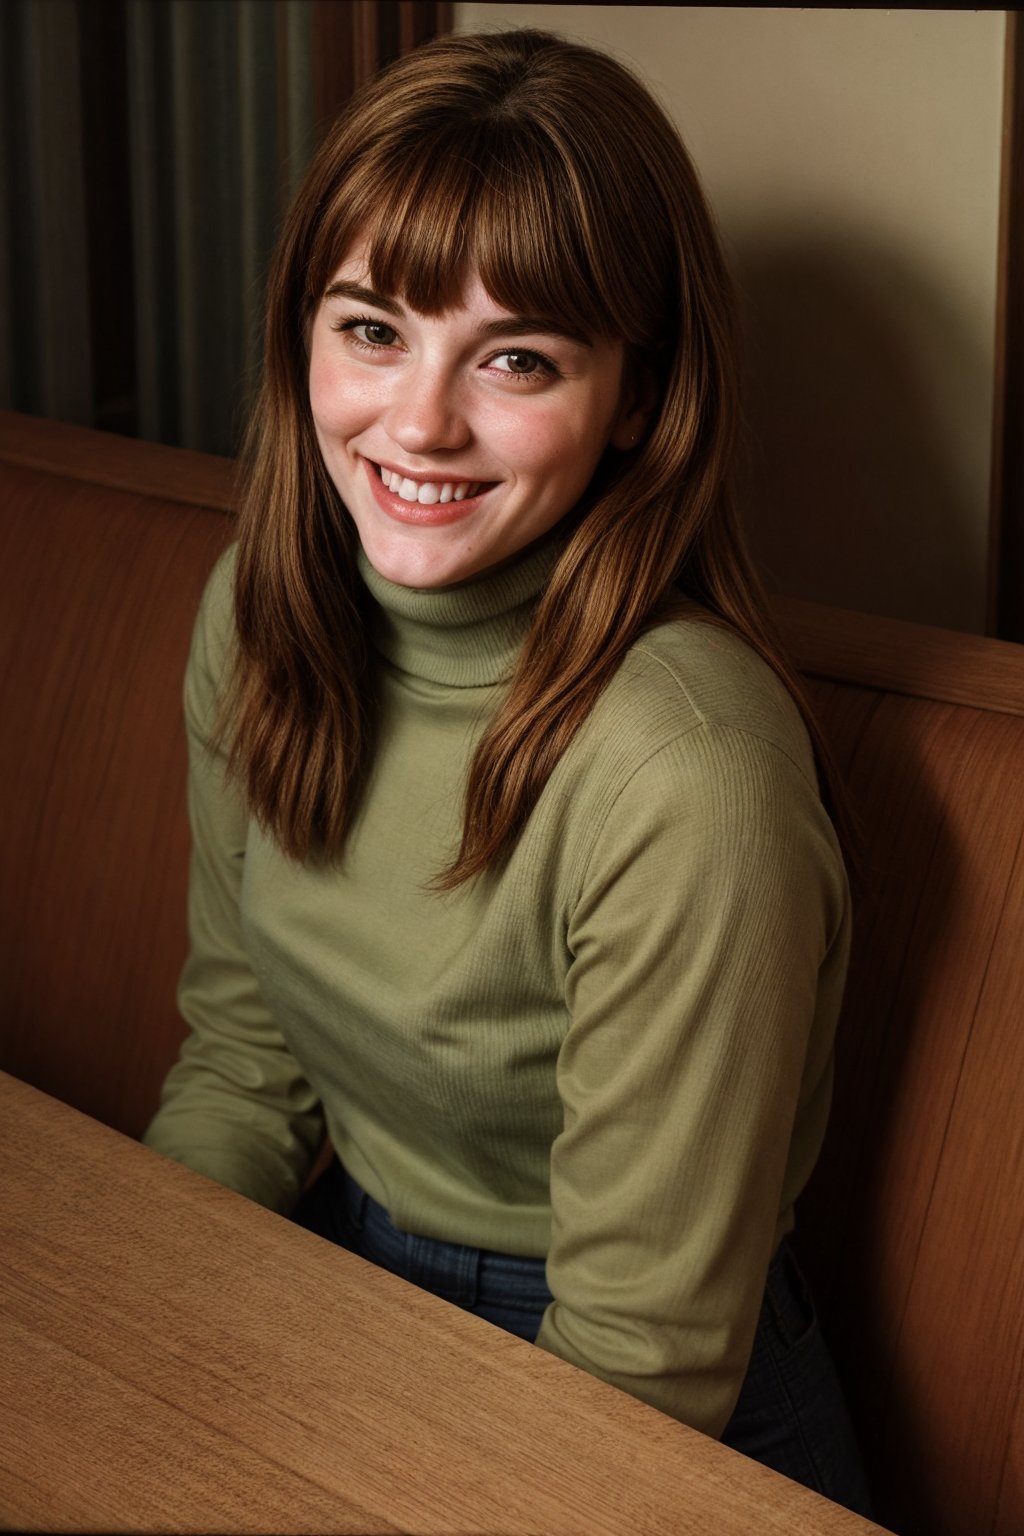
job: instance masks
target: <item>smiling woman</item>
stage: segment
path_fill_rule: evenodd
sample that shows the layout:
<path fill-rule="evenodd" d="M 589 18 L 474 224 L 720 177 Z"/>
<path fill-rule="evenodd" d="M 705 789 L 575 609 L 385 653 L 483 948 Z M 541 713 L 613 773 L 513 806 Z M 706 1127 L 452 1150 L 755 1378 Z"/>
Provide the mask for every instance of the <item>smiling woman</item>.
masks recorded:
<path fill-rule="evenodd" d="M 849 894 L 812 719 L 770 632 L 736 527 L 730 486 L 736 407 L 729 282 L 695 173 L 677 136 L 645 90 L 612 59 L 539 32 L 445 39 L 399 62 L 357 97 L 320 149 L 285 228 L 269 284 L 263 393 L 252 424 L 238 542 L 213 575 L 197 621 L 186 686 L 194 847 L 188 960 L 179 997 L 192 1031 L 168 1080 L 149 1144 L 854 1508 L 868 1504 L 843 1400 L 787 1237 L 828 1118 L 834 1032 L 849 948 Z M 304 1187 L 326 1130 L 333 1159 L 311 1188 Z"/>
<path fill-rule="evenodd" d="M 625 386 L 623 344 L 599 339 L 584 342 L 552 331 L 542 322 L 513 316 L 492 300 L 475 272 L 454 307 L 431 317 L 369 291 L 369 247 L 365 240 L 340 267 L 314 320 L 311 337 L 309 383 L 312 417 L 325 466 L 357 530 L 364 554 L 380 574 L 405 587 L 430 588 L 460 582 L 506 561 L 554 527 L 581 498 L 609 444 L 623 451 L 636 441 L 645 413 Z"/>

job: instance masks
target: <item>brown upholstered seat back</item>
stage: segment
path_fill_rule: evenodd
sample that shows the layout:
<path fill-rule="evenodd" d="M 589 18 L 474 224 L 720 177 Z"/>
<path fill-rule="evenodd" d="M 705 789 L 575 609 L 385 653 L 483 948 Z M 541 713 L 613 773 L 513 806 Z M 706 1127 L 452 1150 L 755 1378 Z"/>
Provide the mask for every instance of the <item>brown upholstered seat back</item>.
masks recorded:
<path fill-rule="evenodd" d="M 207 573 L 228 535 L 225 513 L 174 496 L 227 500 L 231 469 L 220 462 L 7 415 L 0 430 L 0 796 L 3 830 L 0 857 L 0 1066 L 129 1134 L 139 1134 L 156 1106 L 158 1090 L 184 1032 L 175 1005 L 176 982 L 184 954 L 188 831 L 184 803 L 185 753 L 181 711 L 181 681 L 194 614 Z"/>
<path fill-rule="evenodd" d="M 1019 1536 L 1024 1530 L 1024 730 L 1024 649 L 976 641 L 976 687 L 952 686 L 942 653 L 959 639 L 891 625 L 860 619 L 922 654 L 931 698 L 821 680 L 811 687 L 861 818 L 865 871 L 841 1030 L 835 1102 L 824 1155 L 800 1207 L 800 1239 L 852 1395 L 885 1520 L 901 1531 L 941 1536 Z M 979 708 L 941 699 L 973 691 Z M 999 708 L 980 707 L 987 694 Z"/>
<path fill-rule="evenodd" d="M 835 1111 L 823 1160 L 801 1205 L 799 1233 L 848 1379 L 889 1524 L 931 1536 L 1020 1536 L 1024 1523 L 1024 663 L 1022 648 L 789 603 L 782 615 L 861 815 L 867 872 L 843 1023 Z M 191 623 L 206 574 L 227 537 L 231 466 L 191 455 L 0 414 L 0 809 L 0 1066 L 131 1134 L 142 1130 L 182 1034 L 173 999 L 183 950 L 187 850 L 180 689 Z"/>

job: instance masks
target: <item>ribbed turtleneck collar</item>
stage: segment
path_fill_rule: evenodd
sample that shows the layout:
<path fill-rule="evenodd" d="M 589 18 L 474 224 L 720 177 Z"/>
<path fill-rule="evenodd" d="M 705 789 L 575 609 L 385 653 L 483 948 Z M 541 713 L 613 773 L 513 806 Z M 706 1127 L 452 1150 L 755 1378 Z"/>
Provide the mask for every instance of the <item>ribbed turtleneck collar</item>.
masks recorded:
<path fill-rule="evenodd" d="M 458 586 L 436 589 L 407 588 L 388 581 L 371 566 L 361 548 L 358 553 L 359 571 L 376 605 L 373 639 L 377 650 L 399 670 L 439 684 L 467 687 L 497 684 L 507 678 L 531 620 L 535 604 L 557 556 L 557 543 L 549 537 L 497 572 L 487 573 Z"/>

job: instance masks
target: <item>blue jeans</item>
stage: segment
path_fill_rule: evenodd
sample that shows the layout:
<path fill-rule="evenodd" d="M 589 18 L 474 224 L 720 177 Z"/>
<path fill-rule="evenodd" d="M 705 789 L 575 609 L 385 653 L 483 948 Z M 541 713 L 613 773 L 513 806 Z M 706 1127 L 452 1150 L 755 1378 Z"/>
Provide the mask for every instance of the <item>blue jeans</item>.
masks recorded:
<path fill-rule="evenodd" d="M 771 1264 L 751 1359 L 734 1413 L 721 1437 L 724 1443 L 862 1515 L 872 1516 L 857 1444 L 834 1368 L 823 1339 L 808 1288 L 789 1245 L 784 1241 Z M 334 1161 L 300 1200 L 292 1217 L 299 1225 L 530 1342 L 535 1340 L 544 1311 L 553 1298 L 546 1283 L 544 1260 L 506 1255 L 418 1237 L 395 1228 L 386 1212 Z"/>

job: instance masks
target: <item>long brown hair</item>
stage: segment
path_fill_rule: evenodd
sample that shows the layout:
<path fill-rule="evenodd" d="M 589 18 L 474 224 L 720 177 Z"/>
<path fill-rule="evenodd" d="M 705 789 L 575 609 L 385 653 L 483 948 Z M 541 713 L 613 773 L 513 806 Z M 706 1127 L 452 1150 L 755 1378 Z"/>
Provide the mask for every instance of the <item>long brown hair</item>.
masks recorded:
<path fill-rule="evenodd" d="M 374 750 L 374 699 L 363 587 L 355 567 L 356 533 L 320 459 L 308 403 L 308 332 L 329 281 L 358 238 L 368 235 L 372 286 L 429 315 L 455 306 L 473 269 L 494 301 L 513 312 L 550 316 L 589 335 L 623 342 L 633 373 L 654 382 L 657 401 L 641 446 L 627 455 L 609 450 L 582 508 L 565 520 L 565 539 L 500 705 L 481 738 L 468 774 L 461 848 L 437 886 L 451 889 L 502 860 L 512 848 L 551 772 L 634 641 L 684 595 L 744 637 L 785 681 L 802 709 L 822 764 L 828 762 L 799 682 L 777 645 L 738 530 L 731 490 L 738 408 L 731 286 L 707 204 L 679 136 L 644 87 L 613 58 L 547 33 L 523 31 L 439 39 L 397 62 L 358 94 L 321 145 L 286 223 L 269 279 L 263 387 L 248 438 L 235 589 L 238 654 L 224 713 L 232 767 L 243 777 L 252 811 L 294 858 L 340 854 Z"/>

